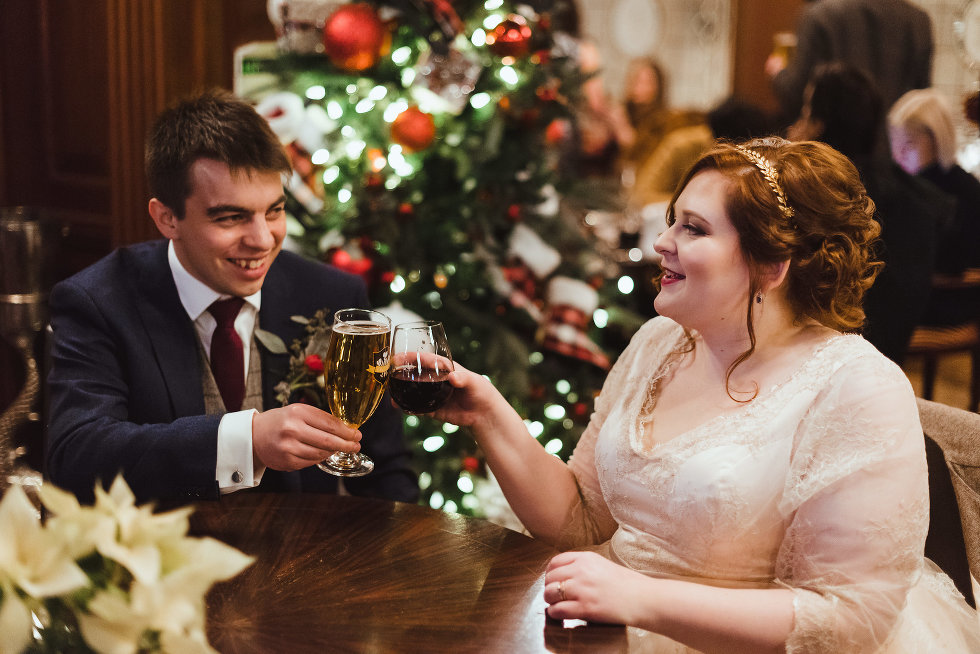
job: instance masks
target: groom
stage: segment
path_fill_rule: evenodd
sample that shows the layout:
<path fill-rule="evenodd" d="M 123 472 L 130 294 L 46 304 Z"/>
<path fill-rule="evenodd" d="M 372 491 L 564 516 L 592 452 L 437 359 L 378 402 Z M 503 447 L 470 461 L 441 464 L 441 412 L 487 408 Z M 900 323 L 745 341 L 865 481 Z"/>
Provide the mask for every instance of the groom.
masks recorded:
<path fill-rule="evenodd" d="M 90 501 L 97 480 L 107 486 L 120 471 L 140 501 L 216 499 L 222 494 L 257 487 L 262 490 L 337 492 L 337 479 L 313 466 L 335 451 L 365 451 L 376 463 L 375 471 L 364 477 L 344 480 L 350 493 L 414 502 L 419 494 L 401 429 L 400 416 L 386 399 L 359 432 L 324 411 L 302 403 L 278 408 L 273 387 L 288 373 L 288 355 L 269 352 L 254 337 L 256 327 L 274 334 L 288 344 L 304 333 L 292 315 L 311 316 L 315 311 L 367 306 L 366 290 L 359 278 L 281 250 L 286 231 L 283 176 L 290 172 L 290 160 L 266 122 L 247 104 L 224 92 L 210 92 L 166 110 L 156 120 L 146 146 L 146 166 L 151 195 L 149 213 L 164 239 L 122 248 L 53 288 L 50 299 L 53 336 L 47 466 L 51 481 Z"/>

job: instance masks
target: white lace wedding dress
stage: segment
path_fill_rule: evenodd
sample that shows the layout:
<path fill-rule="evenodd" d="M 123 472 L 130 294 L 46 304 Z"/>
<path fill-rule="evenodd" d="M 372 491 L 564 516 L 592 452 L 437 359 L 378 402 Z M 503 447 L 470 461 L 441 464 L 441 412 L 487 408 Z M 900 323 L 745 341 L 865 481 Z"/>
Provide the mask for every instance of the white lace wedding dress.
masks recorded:
<path fill-rule="evenodd" d="M 977 617 L 944 574 L 922 555 L 928 523 L 928 490 L 924 444 L 913 392 L 903 372 L 858 335 L 836 335 L 818 346 L 790 379 L 761 393 L 734 414 L 722 415 L 666 442 L 654 445 L 644 440 L 644 404 L 686 344 L 682 328 L 666 318 L 654 318 L 639 331 L 607 377 L 592 420 L 569 462 L 581 487 L 582 505 L 571 520 L 565 547 L 602 543 L 608 557 L 652 576 L 666 576 L 726 587 L 785 587 L 795 592 L 795 622 L 786 651 L 810 654 L 980 652 Z M 632 651 L 693 652 L 661 636 L 631 629 Z"/>

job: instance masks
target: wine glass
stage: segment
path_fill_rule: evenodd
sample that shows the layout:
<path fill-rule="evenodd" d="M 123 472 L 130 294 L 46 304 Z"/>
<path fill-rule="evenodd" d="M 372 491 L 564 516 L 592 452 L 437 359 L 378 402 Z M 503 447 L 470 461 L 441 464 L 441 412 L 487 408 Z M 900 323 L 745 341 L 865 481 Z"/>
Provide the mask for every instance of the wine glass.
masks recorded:
<path fill-rule="evenodd" d="M 392 352 L 392 370 L 389 386 L 392 397 L 399 406 L 408 413 L 419 414 L 432 412 L 442 406 L 452 394 L 453 388 L 447 377 L 454 369 L 450 349 L 443 325 L 437 321 L 419 321 L 399 324 L 394 329 Z"/>
<path fill-rule="evenodd" d="M 333 415 L 356 430 L 375 412 L 386 387 L 390 364 L 391 321 L 385 314 L 371 310 L 351 308 L 339 310 L 335 314 L 324 364 L 325 389 L 328 407 Z M 341 477 L 354 477 L 366 475 L 374 469 L 374 463 L 366 454 L 337 452 L 317 465 L 321 470 Z"/>

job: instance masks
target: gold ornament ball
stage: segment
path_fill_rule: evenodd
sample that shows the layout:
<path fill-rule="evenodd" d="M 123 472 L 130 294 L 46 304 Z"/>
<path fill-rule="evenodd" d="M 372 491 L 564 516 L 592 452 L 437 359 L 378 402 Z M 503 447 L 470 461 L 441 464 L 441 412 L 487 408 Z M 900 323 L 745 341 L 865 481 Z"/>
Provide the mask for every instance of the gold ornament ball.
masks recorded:
<path fill-rule="evenodd" d="M 409 151 L 420 151 L 429 147 L 433 142 L 436 131 L 434 121 L 432 116 L 422 111 L 418 107 L 412 106 L 403 111 L 396 117 L 391 126 L 391 139 Z"/>

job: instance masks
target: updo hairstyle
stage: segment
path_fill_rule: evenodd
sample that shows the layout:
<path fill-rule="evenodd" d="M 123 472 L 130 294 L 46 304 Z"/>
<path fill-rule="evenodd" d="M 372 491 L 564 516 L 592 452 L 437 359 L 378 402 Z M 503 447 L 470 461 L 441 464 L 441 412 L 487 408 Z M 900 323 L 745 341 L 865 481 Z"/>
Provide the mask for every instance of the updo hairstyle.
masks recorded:
<path fill-rule="evenodd" d="M 668 222 L 674 222 L 674 203 L 692 177 L 703 170 L 718 170 L 731 184 L 726 205 L 728 216 L 738 233 L 743 253 L 752 273 L 748 297 L 748 321 L 751 332 L 753 299 L 763 287 L 763 266 L 789 260 L 786 278 L 787 297 L 798 321 L 813 319 L 830 328 L 845 332 L 859 331 L 865 319 L 861 301 L 883 265 L 874 258 L 873 247 L 881 229 L 874 217 L 875 206 L 867 194 L 856 169 L 849 159 L 826 144 L 815 142 L 791 142 L 776 138 L 753 140 L 742 144 L 768 161 L 778 175 L 777 182 L 793 215 L 789 216 L 781 209 L 777 194 L 761 170 L 731 143 L 720 142 L 703 154 L 683 178 L 668 207 Z"/>

